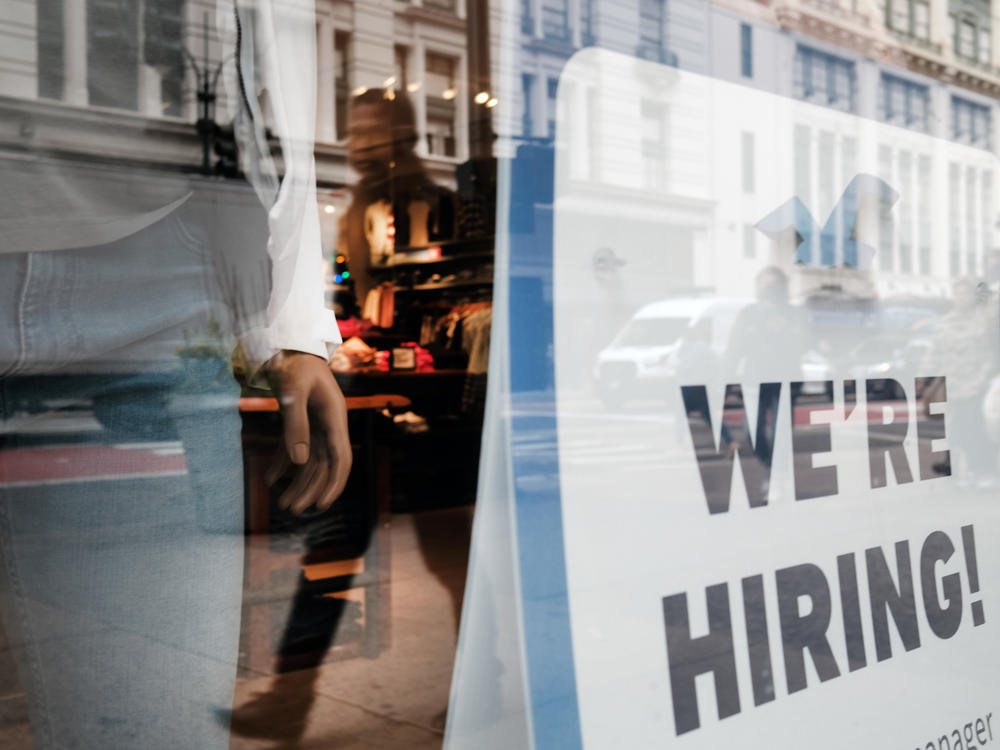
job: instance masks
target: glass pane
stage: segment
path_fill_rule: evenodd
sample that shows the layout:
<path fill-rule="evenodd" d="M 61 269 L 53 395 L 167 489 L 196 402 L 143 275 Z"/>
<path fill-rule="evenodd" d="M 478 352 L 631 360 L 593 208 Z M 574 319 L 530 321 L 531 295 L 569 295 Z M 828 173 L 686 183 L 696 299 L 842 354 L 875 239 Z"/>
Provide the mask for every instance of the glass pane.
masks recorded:
<path fill-rule="evenodd" d="M 491 750 L 991 748 L 1000 636 L 995 597 L 1000 576 L 1000 271 L 992 4 L 984 0 L 920 0 L 358 0 L 0 0 L 0 740 L 0 748 Z"/>

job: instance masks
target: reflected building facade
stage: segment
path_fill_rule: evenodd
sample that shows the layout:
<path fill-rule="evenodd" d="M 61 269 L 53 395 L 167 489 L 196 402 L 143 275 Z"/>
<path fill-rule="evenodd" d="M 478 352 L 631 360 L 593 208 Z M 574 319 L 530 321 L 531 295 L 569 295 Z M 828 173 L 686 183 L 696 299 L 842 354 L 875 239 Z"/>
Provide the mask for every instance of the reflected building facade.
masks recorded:
<path fill-rule="evenodd" d="M 573 128 L 555 147 L 568 149 L 568 180 L 586 194 L 586 185 L 618 188 L 628 221 L 649 222 L 651 243 L 665 216 L 679 242 L 671 248 L 677 289 L 726 291 L 727 286 L 773 264 L 788 266 L 794 251 L 760 233 L 756 226 L 775 206 L 761 203 L 775 166 L 793 180 L 794 192 L 822 224 L 853 177 L 862 171 L 877 175 L 899 193 L 897 202 L 878 227 L 877 255 L 870 273 L 826 268 L 820 281 L 804 269 L 792 290 L 800 296 L 816 284 L 837 285 L 849 293 L 887 297 L 945 297 L 954 277 L 985 274 L 995 239 L 998 210 L 993 162 L 998 148 L 996 95 L 1000 90 L 997 44 L 990 3 L 926 2 L 863 3 L 798 0 L 770 2 L 651 0 L 624 3 L 595 0 L 526 0 L 521 7 L 517 72 L 507 81 L 517 105 L 508 110 L 502 131 L 536 142 L 561 138 L 555 131 L 558 105 Z M 558 96 L 559 72 L 567 60 L 588 44 L 817 105 L 788 126 L 780 139 L 750 119 L 737 135 L 721 142 L 712 135 L 710 111 L 671 111 L 660 99 L 668 73 L 608 106 L 617 84 L 595 76 L 567 82 L 565 96 Z M 729 170 L 739 170 L 742 193 L 737 214 L 718 216 L 707 196 Z M 844 113 L 898 128 L 890 140 L 874 145 L 842 125 Z M 966 147 L 934 154 L 927 135 Z M 947 206 L 946 221 L 931 221 L 932 207 Z M 594 249 L 606 252 L 614 238 L 600 238 Z M 777 140 L 792 160 L 768 147 Z"/>
<path fill-rule="evenodd" d="M 105 160 L 147 163 L 188 172 L 200 165 L 201 143 L 192 125 L 200 115 L 198 70 L 207 71 L 211 80 L 219 66 L 233 65 L 233 50 L 223 48 L 216 31 L 217 4 L 212 0 L 149 0 L 127 4 L 105 0 L 33 0 L 5 3 L 0 20 L 0 44 L 6 52 L 0 64 L 0 147 L 38 149 Z M 316 138 L 317 174 L 320 185 L 337 186 L 351 182 L 346 161 L 346 112 L 351 92 L 370 87 L 406 88 L 415 105 L 420 135 L 417 151 L 441 179 L 453 181 L 454 166 L 469 157 L 468 55 L 465 0 L 380 0 L 376 2 L 316 0 L 318 74 Z M 215 121 L 226 124 L 232 117 L 234 91 L 214 90 Z M 131 65 L 119 66 L 124 47 Z M 112 76 L 107 69 L 113 61 L 117 66 Z"/>

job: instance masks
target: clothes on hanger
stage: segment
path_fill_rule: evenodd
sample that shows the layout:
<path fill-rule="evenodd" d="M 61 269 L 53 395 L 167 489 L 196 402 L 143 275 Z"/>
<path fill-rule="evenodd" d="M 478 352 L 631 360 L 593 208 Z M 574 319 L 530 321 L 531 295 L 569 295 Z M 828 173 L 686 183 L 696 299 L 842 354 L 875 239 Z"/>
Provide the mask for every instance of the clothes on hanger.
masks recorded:
<path fill-rule="evenodd" d="M 390 282 L 384 282 L 369 291 L 366 297 L 362 313 L 362 318 L 383 329 L 391 328 L 394 322 L 395 312 L 395 286 Z"/>
<path fill-rule="evenodd" d="M 464 318 L 462 336 L 462 348 L 469 354 L 469 361 L 467 369 L 470 374 L 486 374 L 488 367 L 490 334 L 492 319 L 492 308 L 488 307 L 470 313 Z"/>

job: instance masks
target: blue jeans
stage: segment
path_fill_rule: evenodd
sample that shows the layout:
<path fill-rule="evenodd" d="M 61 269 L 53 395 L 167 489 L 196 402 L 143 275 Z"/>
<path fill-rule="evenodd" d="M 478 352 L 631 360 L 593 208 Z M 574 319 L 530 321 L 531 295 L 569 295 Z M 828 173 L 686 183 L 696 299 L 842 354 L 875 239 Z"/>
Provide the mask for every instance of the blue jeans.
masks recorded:
<path fill-rule="evenodd" d="M 175 213 L 139 233 L 109 245 L 56 252 L 0 254 L 0 591 L 0 610 L 28 698 L 33 736 L 38 748 L 211 750 L 228 748 L 228 730 L 215 714 L 231 705 L 239 635 L 243 552 L 243 483 L 237 388 L 228 361 L 234 314 L 225 288 L 234 278 L 205 233 L 206 204 L 194 198 Z M 70 422 L 68 433 L 45 428 L 55 414 Z"/>

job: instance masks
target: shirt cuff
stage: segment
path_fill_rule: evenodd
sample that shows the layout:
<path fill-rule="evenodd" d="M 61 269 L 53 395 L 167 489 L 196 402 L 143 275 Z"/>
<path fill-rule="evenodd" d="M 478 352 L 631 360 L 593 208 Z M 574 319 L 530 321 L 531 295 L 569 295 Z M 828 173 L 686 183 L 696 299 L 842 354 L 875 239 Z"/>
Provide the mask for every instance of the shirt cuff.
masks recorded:
<path fill-rule="evenodd" d="M 297 351 L 316 355 L 328 361 L 340 346 L 342 340 L 334 311 L 324 308 L 321 313 L 314 317 L 311 326 L 298 326 L 294 328 L 279 323 L 249 330 L 241 336 L 240 341 L 247 370 L 247 382 L 254 387 L 266 387 L 267 383 L 261 372 L 262 367 L 281 350 Z"/>

